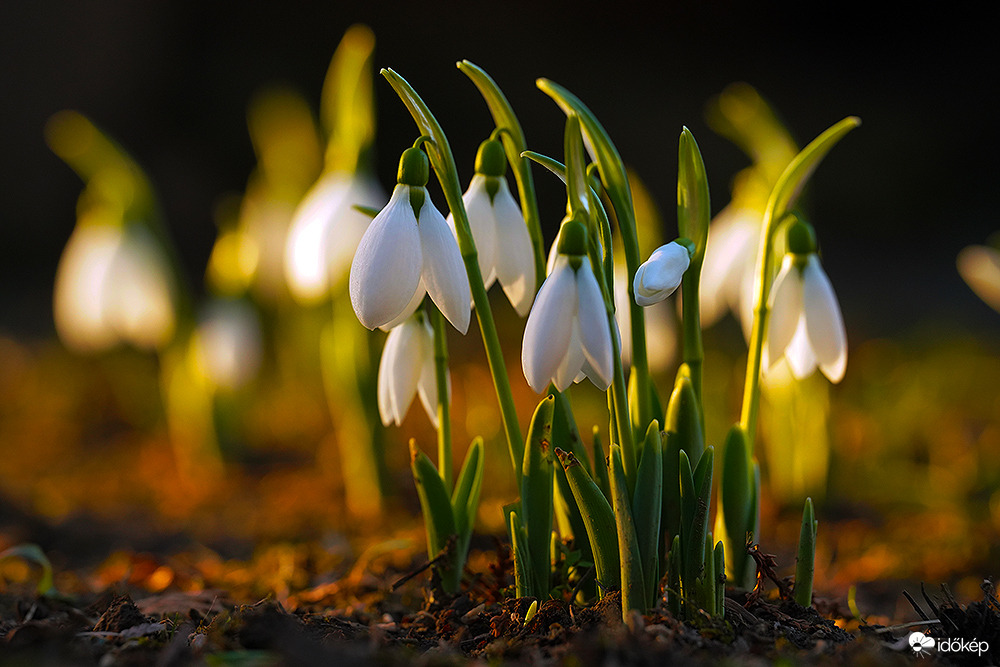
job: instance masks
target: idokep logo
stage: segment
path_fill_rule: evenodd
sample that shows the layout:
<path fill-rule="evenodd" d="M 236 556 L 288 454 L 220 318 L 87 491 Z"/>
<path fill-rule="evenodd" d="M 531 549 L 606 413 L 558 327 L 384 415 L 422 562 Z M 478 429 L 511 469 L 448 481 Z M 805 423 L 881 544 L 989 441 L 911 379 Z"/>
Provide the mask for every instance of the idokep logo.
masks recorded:
<path fill-rule="evenodd" d="M 908 642 L 912 650 L 918 655 L 922 656 L 928 654 L 935 649 L 940 653 L 974 653 L 981 657 L 985 653 L 989 651 L 989 642 L 977 640 L 979 639 L 947 638 L 937 640 L 920 632 L 914 632 L 909 635 Z"/>
<path fill-rule="evenodd" d="M 934 638 L 927 636 L 921 632 L 912 632 L 909 636 L 909 645 L 915 653 L 922 656 L 929 653 L 935 646 L 935 642 Z"/>

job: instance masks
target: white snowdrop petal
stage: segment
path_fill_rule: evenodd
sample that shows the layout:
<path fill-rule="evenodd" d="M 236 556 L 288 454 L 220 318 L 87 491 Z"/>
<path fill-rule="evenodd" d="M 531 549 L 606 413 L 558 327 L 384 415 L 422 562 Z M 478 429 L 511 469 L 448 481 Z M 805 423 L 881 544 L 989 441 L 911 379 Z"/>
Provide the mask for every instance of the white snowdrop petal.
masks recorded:
<path fill-rule="evenodd" d="M 552 380 L 557 390 L 563 391 L 575 382 L 583 379 L 584 374 L 583 369 L 586 359 L 581 342 L 581 334 L 578 320 L 574 318 L 570 328 L 571 332 L 570 338 L 565 354 L 560 362 Z"/>
<path fill-rule="evenodd" d="M 417 318 L 411 318 L 390 333 L 390 339 L 394 337 L 393 345 L 387 340 L 389 370 L 389 391 L 395 421 L 397 425 L 403 421 L 416 394 L 423 369 L 423 363 L 426 353 L 426 335 L 423 331 L 423 326 Z"/>
<path fill-rule="evenodd" d="M 465 268 L 457 243 L 444 218 L 427 197 L 421 210 L 418 224 L 419 238 L 423 256 L 423 266 L 421 274 L 426 291 L 439 309 L 459 332 L 466 333 L 470 320 L 470 309 L 471 293 Z"/>
<path fill-rule="evenodd" d="M 73 231 L 60 259 L 55 279 L 54 302 L 54 321 L 60 337 L 67 346 L 80 351 L 94 351 L 108 348 L 116 343 L 116 336 L 106 317 L 104 300 L 105 288 L 113 258 L 122 240 L 122 234 L 120 228 L 104 225 L 78 225 Z"/>
<path fill-rule="evenodd" d="M 756 212 L 737 208 L 728 207 L 718 214 L 710 227 L 699 287 L 701 319 L 704 326 L 710 326 L 725 314 L 726 309 L 737 307 L 742 300 L 740 296 L 747 274 L 745 267 L 755 265 L 760 222 Z M 756 222 L 752 216 L 757 216 Z M 752 284 L 752 271 L 750 275 Z"/>
<path fill-rule="evenodd" d="M 506 295 L 520 317 L 525 317 L 529 311 L 534 297 L 536 282 L 535 274 L 534 253 L 529 233 L 523 216 L 509 189 L 507 181 L 501 178 L 499 188 L 493 202 L 495 215 L 497 244 L 495 254 L 496 272 Z"/>
<path fill-rule="evenodd" d="M 347 177 L 342 173 L 330 172 L 321 177 L 310 189 L 293 213 L 285 246 L 285 276 L 292 296 L 303 303 L 316 302 L 328 292 L 329 273 L 326 248 L 330 245 L 331 232 L 336 211 L 341 207 L 349 188 Z"/>
<path fill-rule="evenodd" d="M 419 398 L 424 409 L 434 427 L 437 428 L 439 424 L 437 411 L 438 405 L 438 395 L 434 354 L 433 331 L 429 323 L 422 324 L 423 332 L 423 346 L 421 362 L 422 367 L 417 388 Z M 451 400 L 450 373 L 446 373 L 448 394 L 448 400 Z"/>
<path fill-rule="evenodd" d="M 173 283 L 171 268 L 157 240 L 144 227 L 132 226 L 125 230 L 122 242 L 114 256 L 105 285 L 106 315 L 113 328 L 121 338 L 141 348 L 150 349 L 161 347 L 172 338 L 175 326 Z"/>
<path fill-rule="evenodd" d="M 803 306 L 806 328 L 813 352 L 823 372 L 831 382 L 837 383 L 842 379 L 846 369 L 847 345 L 845 328 L 838 302 L 830 281 L 821 267 L 817 257 L 814 253 L 809 258 L 803 273 Z"/>
<path fill-rule="evenodd" d="M 793 376 L 798 380 L 802 380 L 810 376 L 816 370 L 817 364 L 814 352 L 810 344 L 806 328 L 806 320 L 801 316 L 792 339 L 784 351 L 784 357 L 787 361 L 792 371 Z M 777 364 L 777 359 L 771 357 L 772 368 Z"/>
<path fill-rule="evenodd" d="M 634 282 L 634 290 L 638 304 L 644 306 L 652 305 L 665 299 L 677 289 L 690 263 L 690 256 L 687 249 L 677 243 L 671 242 L 656 249 L 645 263 L 637 270 Z"/>
<path fill-rule="evenodd" d="M 421 305 L 426 294 L 426 290 L 422 278 L 418 280 L 418 286 L 407 306 L 401 311 L 399 315 L 387 323 L 378 327 L 381 330 L 388 332 L 399 326 L 411 317 Z"/>
<path fill-rule="evenodd" d="M 496 258 L 498 246 L 496 229 L 497 225 L 495 213 L 487 192 L 485 178 L 477 173 L 472 179 L 463 199 L 478 257 L 478 263 L 486 289 L 490 287 L 496 279 Z M 453 232 L 455 232 L 453 216 L 449 213 L 448 222 Z"/>
<path fill-rule="evenodd" d="M 566 354 L 572 331 L 572 321 L 576 314 L 577 304 L 574 274 L 565 257 L 555 263 L 553 272 L 542 285 L 527 320 L 522 345 L 522 369 L 530 387 L 538 393 L 542 392 L 553 377 Z"/>
<path fill-rule="evenodd" d="M 611 338 L 604 300 L 588 260 L 584 258 L 581 266 L 576 275 L 579 304 L 577 317 L 583 353 L 598 377 L 590 377 L 599 388 L 606 390 L 611 382 L 614 363 Z"/>
<path fill-rule="evenodd" d="M 409 202 L 409 186 L 397 185 L 388 204 L 371 223 L 360 242 L 351 267 L 349 289 L 353 307 L 362 324 L 370 329 L 382 326 L 396 318 L 412 300 L 421 275 L 422 255 L 420 238 L 415 217 Z"/>
<path fill-rule="evenodd" d="M 389 361 L 391 346 L 395 346 L 398 339 L 398 333 L 394 336 L 390 334 L 386 340 L 381 354 L 377 377 L 377 396 L 379 413 L 383 426 L 388 426 L 395 421 L 395 417 L 390 390 L 391 377 L 392 375 Z"/>
<path fill-rule="evenodd" d="M 801 272 L 795 266 L 791 255 L 785 255 L 781 269 L 773 282 L 769 301 L 770 315 L 766 342 L 769 361 L 772 366 L 783 356 L 798 328 L 801 315 L 803 302 Z"/>

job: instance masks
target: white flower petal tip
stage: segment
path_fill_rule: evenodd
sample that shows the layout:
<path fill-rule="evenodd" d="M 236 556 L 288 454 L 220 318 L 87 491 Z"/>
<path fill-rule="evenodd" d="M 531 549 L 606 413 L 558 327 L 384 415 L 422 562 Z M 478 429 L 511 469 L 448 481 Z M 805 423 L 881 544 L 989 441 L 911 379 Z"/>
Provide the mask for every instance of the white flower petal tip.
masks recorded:
<path fill-rule="evenodd" d="M 522 318 L 528 314 L 534 297 L 536 281 L 533 250 L 526 223 L 505 179 L 501 177 L 491 177 L 475 174 L 463 198 L 477 252 L 479 266 L 487 289 L 498 279 L 509 301 Z M 492 199 L 489 194 L 489 178 L 494 180 L 496 191 Z"/>
<path fill-rule="evenodd" d="M 636 303 L 641 306 L 649 306 L 664 300 L 674 292 L 680 284 L 684 273 L 690 265 L 690 256 L 687 249 L 674 241 L 660 247 L 651 254 L 650 258 L 637 269 L 633 284 Z"/>
<path fill-rule="evenodd" d="M 551 381 L 561 391 L 586 376 L 598 387 L 605 390 L 610 385 L 613 366 L 612 342 L 604 302 L 588 260 L 582 257 L 579 269 L 574 269 L 567 255 L 559 255 L 554 262 L 552 271 L 541 287 L 528 316 L 522 347 L 522 368 L 529 385 L 536 393 L 542 393 Z"/>
<path fill-rule="evenodd" d="M 433 341 L 433 330 L 422 316 L 410 318 L 390 332 L 383 349 L 379 367 L 377 391 L 379 412 L 383 425 L 396 424 L 401 425 L 418 391 L 429 418 L 436 425 L 437 417 L 436 413 L 437 391 L 435 380 Z"/>
<path fill-rule="evenodd" d="M 794 377 L 801 380 L 810 375 L 818 368 L 833 383 L 839 383 L 845 375 L 847 358 L 847 339 L 842 315 L 833 289 L 815 254 L 808 256 L 804 266 L 797 265 L 793 255 L 786 255 L 780 271 L 773 284 L 769 301 L 771 312 L 766 349 L 768 362 L 766 372 L 776 366 L 782 358 L 786 359 Z"/>
<path fill-rule="evenodd" d="M 471 293 L 461 254 L 444 218 L 431 202 L 426 192 L 419 218 L 414 214 L 410 198 L 411 186 L 401 184 L 396 186 L 389 203 L 374 219 L 359 243 L 351 268 L 349 287 L 352 304 L 359 321 L 369 329 L 394 327 L 414 312 L 425 291 L 451 323 L 464 334 L 469 326 Z"/>

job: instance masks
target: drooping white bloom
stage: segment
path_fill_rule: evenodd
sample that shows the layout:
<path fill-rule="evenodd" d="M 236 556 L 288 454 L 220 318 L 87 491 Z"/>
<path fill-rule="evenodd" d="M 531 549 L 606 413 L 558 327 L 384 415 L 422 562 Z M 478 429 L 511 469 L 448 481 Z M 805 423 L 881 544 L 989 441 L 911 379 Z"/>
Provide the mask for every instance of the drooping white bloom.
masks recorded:
<path fill-rule="evenodd" d="M 305 304 L 316 303 L 338 286 L 347 274 L 350 262 L 370 222 L 369 216 L 354 209 L 354 205 L 381 207 L 386 199 L 381 187 L 372 178 L 331 171 L 324 174 L 311 188 L 293 214 L 284 251 L 284 269 L 287 282 L 293 297 Z"/>
<path fill-rule="evenodd" d="M 699 288 L 700 315 L 703 326 L 709 326 L 723 317 L 728 309 L 738 316 L 747 340 L 752 326 L 753 312 L 753 292 L 760 233 L 762 224 L 762 213 L 756 209 L 739 206 L 734 202 L 717 215 L 710 226 Z"/>
<path fill-rule="evenodd" d="M 469 326 L 471 293 L 462 258 L 455 239 L 444 218 L 431 202 L 429 195 L 423 187 L 423 202 L 418 216 L 414 214 L 410 194 L 412 189 L 421 187 L 399 183 L 395 188 L 389 202 L 373 220 L 360 241 L 351 267 L 349 287 L 352 304 L 361 323 L 371 330 L 377 327 L 391 328 L 414 313 L 426 292 L 442 313 L 460 332 L 465 333 Z"/>
<path fill-rule="evenodd" d="M 215 386 L 230 390 L 242 387 L 255 377 L 260 365 L 262 353 L 262 344 L 259 318 L 248 302 L 219 300 L 210 304 L 203 313 L 194 336 L 193 349 L 198 368 Z"/>
<path fill-rule="evenodd" d="M 1000 312 L 1000 250 L 987 246 L 974 245 L 964 248 L 959 254 L 957 260 L 957 267 L 962 277 L 969 286 L 980 298 L 994 309 Z"/>
<path fill-rule="evenodd" d="M 69 347 L 82 351 L 97 351 L 109 348 L 119 342 L 127 342 L 144 349 L 160 348 L 172 338 L 175 327 L 175 307 L 174 284 L 168 260 L 152 234 L 139 225 L 78 224 L 67 244 L 57 270 L 54 297 L 54 319 L 59 336 Z"/>
<path fill-rule="evenodd" d="M 379 413 L 383 424 L 387 426 L 391 423 L 401 424 L 407 413 L 415 395 L 419 394 L 421 402 L 432 423 L 437 427 L 437 404 L 438 400 L 434 356 L 433 329 L 423 316 L 419 314 L 408 319 L 390 332 L 383 349 L 378 372 L 377 387 Z"/>
<path fill-rule="evenodd" d="M 831 382 L 838 383 L 843 377 L 846 369 L 847 351 L 846 333 L 838 302 L 832 287 L 815 253 L 810 253 L 803 263 L 800 257 L 790 253 L 785 255 L 781 269 L 772 286 L 769 302 L 771 312 L 766 343 L 766 368 L 772 368 L 784 356 L 797 380 L 807 378 L 818 367 Z"/>
<path fill-rule="evenodd" d="M 636 303 L 641 306 L 649 306 L 662 301 L 672 294 L 679 286 L 684 273 L 690 264 L 690 255 L 688 249 L 674 241 L 659 247 L 650 255 L 649 259 L 636 270 L 633 286 Z"/>
<path fill-rule="evenodd" d="M 506 295 L 520 317 L 524 317 L 530 309 L 536 286 L 533 249 L 525 221 L 518 205 L 514 199 L 505 177 L 491 177 L 477 172 L 473 177 L 463 198 L 478 256 L 478 263 L 487 289 L 498 279 Z M 488 187 L 491 181 L 495 184 L 496 191 L 491 198 Z M 448 222 L 454 232 L 455 228 L 453 217 L 449 215 Z"/>
<path fill-rule="evenodd" d="M 540 288 L 526 323 L 522 349 L 522 367 L 529 386 L 540 394 L 551 381 L 560 392 L 585 376 L 604 391 L 610 386 L 613 370 L 613 352 L 605 305 L 589 260 L 584 256 L 558 254 L 550 273 Z"/>
<path fill-rule="evenodd" d="M 663 371 L 672 364 L 677 352 L 677 326 L 676 303 L 669 299 L 644 309 L 644 316 L 648 364 L 651 370 Z M 628 287 L 627 266 L 618 253 L 614 266 L 614 285 L 615 317 L 620 333 L 620 348 L 623 365 L 631 365 L 631 320 L 630 297 Z"/>

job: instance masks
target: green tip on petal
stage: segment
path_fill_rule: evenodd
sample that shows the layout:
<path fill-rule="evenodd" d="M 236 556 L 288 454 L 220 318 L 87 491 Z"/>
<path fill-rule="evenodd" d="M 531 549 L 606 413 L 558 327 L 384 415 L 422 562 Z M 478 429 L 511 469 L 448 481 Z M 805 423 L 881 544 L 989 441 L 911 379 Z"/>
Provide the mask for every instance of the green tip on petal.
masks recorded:
<path fill-rule="evenodd" d="M 573 216 L 564 220 L 560 229 L 558 251 L 561 254 L 575 256 L 586 255 L 587 232 L 586 225 L 580 220 L 580 216 Z"/>
<path fill-rule="evenodd" d="M 413 186 L 425 187 L 429 179 L 429 164 L 427 156 L 420 148 L 412 147 L 405 150 L 401 156 L 397 176 L 397 183 Z"/>
<path fill-rule="evenodd" d="M 787 245 L 789 252 L 798 255 L 804 255 L 815 253 L 817 248 L 817 244 L 814 230 L 810 224 L 797 217 L 796 216 L 789 226 L 787 232 Z"/>
<path fill-rule="evenodd" d="M 501 177 L 505 174 L 507 165 L 506 154 L 500 141 L 493 139 L 488 139 L 481 144 L 478 150 L 475 163 L 475 172 L 484 176 Z"/>

